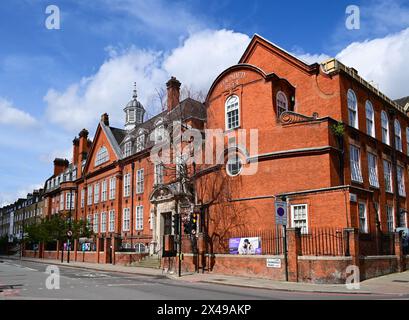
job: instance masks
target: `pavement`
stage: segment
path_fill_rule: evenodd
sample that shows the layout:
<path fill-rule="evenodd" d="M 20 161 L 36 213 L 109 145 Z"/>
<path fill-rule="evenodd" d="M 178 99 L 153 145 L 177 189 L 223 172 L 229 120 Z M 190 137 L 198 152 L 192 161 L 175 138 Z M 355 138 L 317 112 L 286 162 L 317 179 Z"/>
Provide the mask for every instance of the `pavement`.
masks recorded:
<path fill-rule="evenodd" d="M 215 274 L 211 273 L 185 273 L 179 278 L 177 274 L 170 274 L 165 272 L 161 269 L 157 269 L 106 264 L 99 264 L 79 262 L 62 263 L 58 260 L 53 260 L 29 258 L 22 258 L 22 261 L 26 261 L 49 265 L 63 265 L 67 267 L 94 270 L 106 272 L 117 272 L 127 274 L 146 276 L 153 276 L 158 278 L 169 279 L 179 282 L 186 283 L 203 283 L 246 288 L 293 292 L 320 293 L 326 293 L 352 295 L 356 294 L 367 295 L 405 297 L 409 297 L 409 271 L 387 275 L 363 281 L 359 285 L 359 289 L 349 289 L 343 284 L 322 284 L 300 283 L 277 281 L 266 279 L 253 278 Z M 11 257 L 7 256 L 2 258 L 20 260 L 20 257 Z"/>

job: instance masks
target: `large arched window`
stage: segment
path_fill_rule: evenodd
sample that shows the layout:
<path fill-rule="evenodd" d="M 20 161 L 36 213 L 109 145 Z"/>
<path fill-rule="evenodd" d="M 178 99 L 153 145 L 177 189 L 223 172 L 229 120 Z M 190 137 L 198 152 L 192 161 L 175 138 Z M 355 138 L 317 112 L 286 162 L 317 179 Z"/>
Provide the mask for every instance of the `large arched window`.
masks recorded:
<path fill-rule="evenodd" d="M 389 145 L 390 144 L 389 131 L 389 120 L 387 115 L 385 111 L 382 111 L 381 116 L 382 137 L 382 142 Z"/>
<path fill-rule="evenodd" d="M 347 95 L 348 105 L 349 125 L 353 127 L 358 129 L 358 116 L 357 103 L 357 99 L 355 94 L 353 90 L 349 89 Z"/>
<path fill-rule="evenodd" d="M 396 118 L 394 124 L 395 144 L 395 146 L 396 150 L 401 151 L 402 151 L 402 136 L 401 127 L 399 122 Z"/>
<path fill-rule="evenodd" d="M 374 111 L 372 103 L 368 100 L 367 102 L 366 100 L 366 122 L 367 134 L 373 137 L 375 137 L 374 115 Z"/>
<path fill-rule="evenodd" d="M 96 157 L 95 162 L 95 166 L 101 165 L 109 160 L 109 156 L 108 151 L 106 147 L 102 146 L 99 150 Z"/>
<path fill-rule="evenodd" d="M 284 112 L 288 111 L 288 100 L 285 94 L 281 91 L 280 90 L 277 94 L 276 98 L 277 110 L 277 116 L 280 117 L 280 115 Z"/>
<path fill-rule="evenodd" d="M 230 97 L 229 97 L 226 102 L 225 107 L 226 130 L 232 130 L 238 128 L 240 125 L 240 116 L 239 118 L 240 108 L 239 97 L 235 95 Z"/>
<path fill-rule="evenodd" d="M 406 152 L 409 157 L 409 127 L 407 127 L 406 130 L 406 150 L 407 148 Z"/>

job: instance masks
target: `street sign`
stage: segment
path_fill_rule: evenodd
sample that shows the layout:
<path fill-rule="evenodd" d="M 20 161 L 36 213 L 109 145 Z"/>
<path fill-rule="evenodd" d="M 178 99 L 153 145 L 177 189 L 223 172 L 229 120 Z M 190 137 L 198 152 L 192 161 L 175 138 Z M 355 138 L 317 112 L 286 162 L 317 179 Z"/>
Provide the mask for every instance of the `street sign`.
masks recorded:
<path fill-rule="evenodd" d="M 281 268 L 281 259 L 277 258 L 273 258 L 271 259 L 266 259 L 266 264 L 267 268 Z"/>
<path fill-rule="evenodd" d="M 287 203 L 282 201 L 276 201 L 275 204 L 275 212 L 276 224 L 279 225 L 287 225 Z"/>
<path fill-rule="evenodd" d="M 72 232 L 70 229 L 68 232 L 67 230 L 67 236 L 70 237 L 71 237 L 73 233 Z"/>

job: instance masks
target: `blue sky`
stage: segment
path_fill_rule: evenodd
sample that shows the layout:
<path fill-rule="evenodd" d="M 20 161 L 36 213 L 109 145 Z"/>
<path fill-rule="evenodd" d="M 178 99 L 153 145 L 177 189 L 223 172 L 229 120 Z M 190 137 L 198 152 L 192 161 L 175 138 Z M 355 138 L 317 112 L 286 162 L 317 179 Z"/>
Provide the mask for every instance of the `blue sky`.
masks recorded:
<path fill-rule="evenodd" d="M 153 89 L 160 87 L 170 75 L 175 75 L 189 88 L 205 91 L 212 80 L 220 71 L 237 61 L 252 35 L 257 33 L 310 62 L 333 56 L 355 67 L 365 76 L 379 85 L 382 91 L 394 98 L 409 94 L 401 84 L 409 81 L 403 61 L 408 60 L 409 44 L 409 1 L 295 1 L 239 1 L 235 0 L 201 1 L 169 1 L 97 0 L 93 1 L 21 0 L 5 0 L 0 2 L 0 111 L 4 114 L 0 122 L 0 205 L 11 201 L 37 187 L 52 173 L 52 159 L 57 156 L 70 157 L 72 139 L 85 126 L 93 133 L 100 115 L 107 110 L 116 126 L 122 126 L 122 109 L 130 97 L 133 81 L 137 82 L 139 97 L 151 115 L 157 111 Z M 359 6 L 361 13 L 361 30 L 348 30 L 345 26 L 345 8 L 351 4 Z M 45 27 L 46 7 L 51 4 L 59 6 L 61 16 L 61 30 L 49 30 Z M 394 64 L 378 64 L 389 56 L 398 62 Z"/>

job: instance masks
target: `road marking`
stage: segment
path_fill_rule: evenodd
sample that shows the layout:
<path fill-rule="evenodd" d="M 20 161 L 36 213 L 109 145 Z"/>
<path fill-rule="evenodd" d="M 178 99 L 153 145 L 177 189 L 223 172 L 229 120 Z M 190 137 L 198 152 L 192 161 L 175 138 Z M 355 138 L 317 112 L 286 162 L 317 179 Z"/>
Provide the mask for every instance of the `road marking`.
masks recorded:
<path fill-rule="evenodd" d="M 135 283 L 129 284 L 131 283 L 127 283 L 123 284 L 109 284 L 106 286 L 110 287 L 125 286 L 133 286 L 148 285 L 154 285 L 151 283 Z"/>
<path fill-rule="evenodd" d="M 38 270 L 26 267 L 23 269 L 27 270 L 32 271 L 38 271 Z"/>

